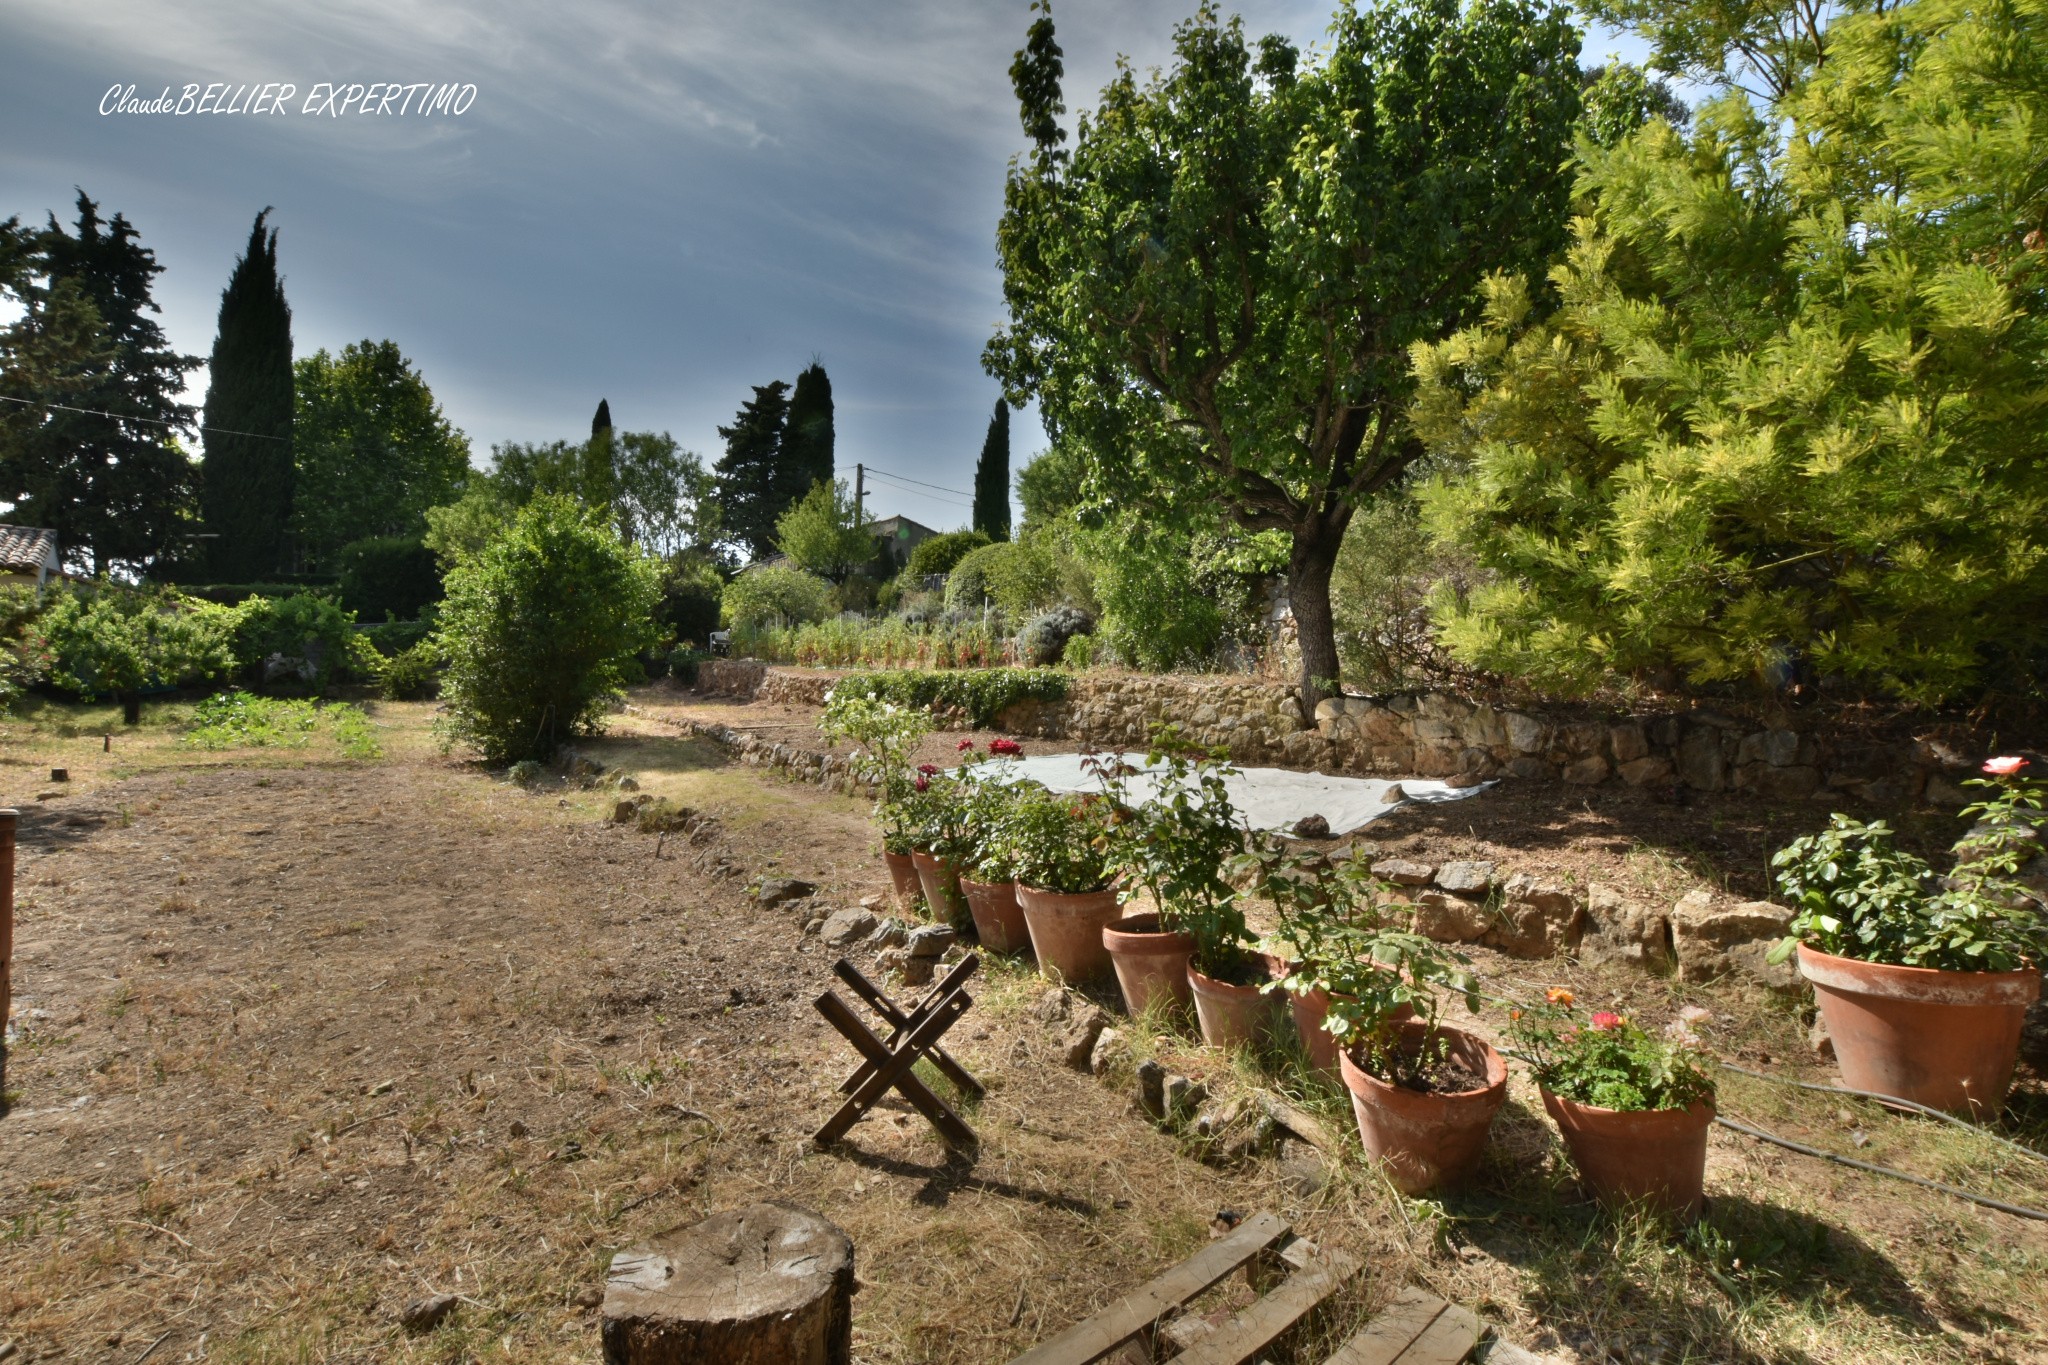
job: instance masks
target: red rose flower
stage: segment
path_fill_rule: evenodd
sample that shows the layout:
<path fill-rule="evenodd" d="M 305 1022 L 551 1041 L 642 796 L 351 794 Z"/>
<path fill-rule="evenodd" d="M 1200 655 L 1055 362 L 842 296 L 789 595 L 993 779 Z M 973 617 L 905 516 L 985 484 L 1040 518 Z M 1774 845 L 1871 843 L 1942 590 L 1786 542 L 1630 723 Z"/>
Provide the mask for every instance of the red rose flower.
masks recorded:
<path fill-rule="evenodd" d="M 956 752 L 967 752 L 973 750 L 975 746 L 971 739 L 962 739 L 957 746 Z"/>

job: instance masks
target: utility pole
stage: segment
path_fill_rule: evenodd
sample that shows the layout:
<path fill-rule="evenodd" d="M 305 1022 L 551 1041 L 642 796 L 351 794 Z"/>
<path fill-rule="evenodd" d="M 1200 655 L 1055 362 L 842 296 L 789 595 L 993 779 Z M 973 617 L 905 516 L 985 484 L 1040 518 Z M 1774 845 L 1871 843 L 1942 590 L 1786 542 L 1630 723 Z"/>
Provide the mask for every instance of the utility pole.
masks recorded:
<path fill-rule="evenodd" d="M 864 493 L 864 465 L 857 462 L 856 467 L 856 529 L 864 529 L 866 524 L 863 511 Z"/>

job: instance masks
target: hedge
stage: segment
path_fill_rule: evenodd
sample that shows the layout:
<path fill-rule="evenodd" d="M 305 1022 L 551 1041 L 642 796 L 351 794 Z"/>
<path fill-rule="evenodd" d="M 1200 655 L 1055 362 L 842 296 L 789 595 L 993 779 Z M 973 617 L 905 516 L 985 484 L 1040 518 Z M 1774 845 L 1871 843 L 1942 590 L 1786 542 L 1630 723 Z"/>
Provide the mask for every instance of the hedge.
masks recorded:
<path fill-rule="evenodd" d="M 1071 678 L 1066 672 L 1047 668 L 1025 669 L 1002 668 L 946 671 L 894 670 L 849 673 L 834 685 L 834 692 L 847 689 L 901 705 L 917 707 L 936 712 L 957 710 L 965 713 L 977 729 L 987 727 L 1002 710 L 1028 699 L 1052 704 L 1066 699 Z"/>

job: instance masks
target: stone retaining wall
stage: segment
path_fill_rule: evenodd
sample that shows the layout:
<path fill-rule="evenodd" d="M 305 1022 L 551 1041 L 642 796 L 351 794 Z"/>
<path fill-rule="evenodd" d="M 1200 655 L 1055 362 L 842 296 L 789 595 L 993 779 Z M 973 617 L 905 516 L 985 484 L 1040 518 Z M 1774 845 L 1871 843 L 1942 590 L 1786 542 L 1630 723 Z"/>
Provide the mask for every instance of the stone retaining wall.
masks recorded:
<path fill-rule="evenodd" d="M 1753 794 L 1771 800 L 1855 798 L 1893 808 L 1921 801 L 1959 807 L 1969 799 L 1960 781 L 1975 774 L 1974 759 L 1935 741 L 1759 726 L 1708 708 L 1635 716 L 1568 710 L 1505 709 L 1440 693 L 1326 699 L 1305 719 L 1292 686 L 1245 679 L 1106 674 L 1077 675 L 1064 702 L 1020 702 L 998 715 L 997 727 L 1010 733 L 1105 746 L 1143 746 L 1156 723 L 1175 722 L 1195 742 L 1226 747 L 1233 761 L 1329 772 L 1483 780 L 1502 776 L 1588 786 L 1607 784 Z M 817 705 L 840 675 L 817 670 L 769 668 L 759 690 L 764 700 Z"/>

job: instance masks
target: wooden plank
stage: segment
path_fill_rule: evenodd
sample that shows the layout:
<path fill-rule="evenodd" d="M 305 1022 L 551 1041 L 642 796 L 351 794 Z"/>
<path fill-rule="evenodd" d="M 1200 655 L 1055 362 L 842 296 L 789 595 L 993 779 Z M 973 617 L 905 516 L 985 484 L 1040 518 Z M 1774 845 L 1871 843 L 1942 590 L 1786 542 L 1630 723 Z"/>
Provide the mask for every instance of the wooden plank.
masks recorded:
<path fill-rule="evenodd" d="M 874 1009 L 892 1028 L 884 1042 L 892 1051 L 905 1033 L 930 1014 L 944 997 L 963 984 L 979 966 L 979 956 L 970 954 L 952 968 L 913 1010 L 905 1012 L 843 957 L 835 964 L 834 973 Z M 977 1097 L 985 1093 L 982 1084 L 942 1048 L 935 1046 L 926 1054 L 943 1076 L 964 1094 Z M 853 1072 L 840 1086 L 842 1093 L 852 1093 L 866 1077 L 866 1066 Z"/>
<path fill-rule="evenodd" d="M 1319 1305 L 1358 1275 L 1362 1264 L 1347 1252 L 1333 1250 L 1307 1269 L 1296 1274 L 1213 1333 L 1201 1339 L 1175 1359 L 1176 1365 L 1241 1365 L 1271 1345 Z"/>
<path fill-rule="evenodd" d="M 1447 1304 L 1432 1324 L 1396 1361 L 1394 1365 L 1458 1365 L 1466 1359 L 1478 1342 L 1483 1326 L 1476 1316 L 1460 1306 Z"/>
<path fill-rule="evenodd" d="M 1012 1365 L 1088 1365 L 1151 1325 L 1166 1312 L 1212 1287 L 1287 1233 L 1289 1227 L 1276 1213 L 1261 1212 L 1245 1220 L 1231 1233 L 1119 1299 L 1100 1312 L 1016 1358 Z"/>
<path fill-rule="evenodd" d="M 911 1070 L 919 1056 L 961 1016 L 973 1001 L 961 990 L 945 998 L 934 1013 L 918 1024 L 892 1053 L 838 997 L 827 990 L 813 1004 L 863 1055 L 865 1064 L 875 1068 L 813 1137 L 821 1147 L 839 1139 L 891 1086 L 898 1090 L 932 1122 L 944 1137 L 958 1147 L 972 1147 L 979 1141 L 957 1114 L 917 1079 Z"/>
<path fill-rule="evenodd" d="M 1393 1365 L 1414 1342 L 1425 1333 L 1448 1306 L 1442 1299 L 1421 1289 L 1411 1286 L 1403 1289 L 1389 1305 L 1329 1358 L 1325 1365 Z"/>

